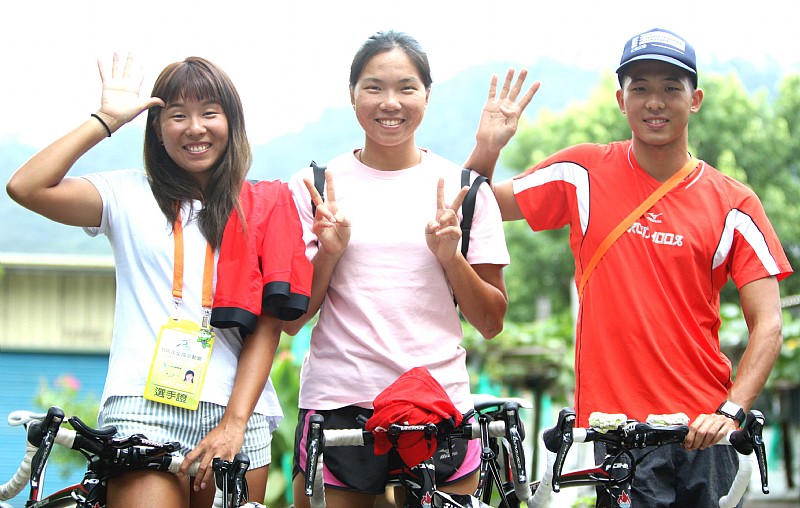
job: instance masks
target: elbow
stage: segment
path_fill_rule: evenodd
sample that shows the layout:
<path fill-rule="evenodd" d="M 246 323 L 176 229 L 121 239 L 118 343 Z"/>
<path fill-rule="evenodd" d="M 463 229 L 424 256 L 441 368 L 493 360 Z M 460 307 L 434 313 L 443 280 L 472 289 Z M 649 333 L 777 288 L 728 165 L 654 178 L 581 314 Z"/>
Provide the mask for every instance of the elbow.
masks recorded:
<path fill-rule="evenodd" d="M 310 320 L 314 316 L 307 313 L 295 320 L 289 321 L 285 321 L 283 327 L 283 332 L 292 337 L 296 336 Z"/>
<path fill-rule="evenodd" d="M 23 200 L 24 196 L 21 191 L 15 183 L 13 176 L 6 184 L 6 191 L 9 197 L 16 202 L 21 204 Z"/>
<path fill-rule="evenodd" d="M 498 335 L 503 331 L 503 321 L 502 319 L 496 322 L 491 323 L 479 330 L 484 339 L 488 340 L 492 339 Z"/>
<path fill-rule="evenodd" d="M 503 306 L 497 309 L 497 312 L 484 316 L 483 322 L 481 327 L 476 327 L 483 337 L 488 340 L 494 338 L 502 332 L 504 327 L 504 320 L 507 308 L 507 300 Z"/>
<path fill-rule="evenodd" d="M 494 305 L 490 306 L 489 310 L 484 314 L 482 326 L 478 329 L 482 336 L 487 340 L 494 338 L 502 332 L 504 327 L 504 321 L 508 307 L 508 298 L 503 289 L 503 297 L 496 300 Z"/>
<path fill-rule="evenodd" d="M 292 337 L 296 336 L 302 327 L 302 324 L 297 323 L 297 321 L 288 321 L 284 323 L 283 332 Z"/>

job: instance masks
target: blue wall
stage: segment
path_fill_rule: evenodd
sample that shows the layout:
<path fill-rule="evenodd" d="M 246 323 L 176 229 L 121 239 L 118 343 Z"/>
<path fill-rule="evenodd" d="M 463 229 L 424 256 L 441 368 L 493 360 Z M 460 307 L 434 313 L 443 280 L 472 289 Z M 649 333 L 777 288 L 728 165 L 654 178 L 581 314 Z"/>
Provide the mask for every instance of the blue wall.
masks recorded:
<path fill-rule="evenodd" d="M 52 387 L 55 380 L 62 376 L 68 375 L 78 380 L 81 394 L 92 394 L 99 402 L 108 366 L 108 355 L 53 354 L 2 352 L 0 356 L 0 385 L 2 392 L 0 399 L 0 484 L 5 483 L 18 468 L 25 451 L 24 427 L 9 427 L 6 418 L 11 411 L 23 409 L 43 412 L 44 408 L 34 407 L 33 399 L 43 380 Z M 45 494 L 81 481 L 83 472 L 76 471 L 66 478 L 62 476 L 60 468 L 49 466 L 45 480 Z M 29 492 L 26 488 L 19 496 L 9 501 L 14 508 L 23 508 Z M 86 421 L 92 426 L 96 425 L 96 421 Z"/>

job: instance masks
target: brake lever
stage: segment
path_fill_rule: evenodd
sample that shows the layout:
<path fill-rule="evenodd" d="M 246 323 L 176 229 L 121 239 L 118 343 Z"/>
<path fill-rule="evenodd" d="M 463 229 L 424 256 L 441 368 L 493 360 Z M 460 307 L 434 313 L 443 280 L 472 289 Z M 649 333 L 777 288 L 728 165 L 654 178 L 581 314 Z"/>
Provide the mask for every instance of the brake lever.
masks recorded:
<path fill-rule="evenodd" d="M 767 461 L 762 431 L 765 423 L 765 418 L 762 412 L 755 410 L 749 410 L 745 424 L 752 438 L 753 447 L 756 454 L 756 458 L 758 463 L 761 480 L 761 489 L 763 494 L 769 494 Z"/>
<path fill-rule="evenodd" d="M 512 460 L 514 461 L 516 478 L 515 477 L 515 484 L 527 483 L 527 474 L 523 449 L 522 442 L 524 438 L 524 430 L 519 415 L 519 404 L 513 401 L 509 401 L 503 404 L 503 413 L 506 426 L 506 438 L 510 444 Z"/>
<path fill-rule="evenodd" d="M 65 417 L 63 410 L 53 405 L 49 409 L 44 419 L 29 424 L 27 428 L 27 438 L 29 443 L 38 447 L 31 461 L 31 469 L 29 481 L 31 486 L 31 501 L 39 501 L 39 493 L 40 484 L 49 455 L 55 443 L 55 439 L 59 429 Z"/>
<path fill-rule="evenodd" d="M 306 446 L 307 458 L 307 465 L 305 485 L 305 494 L 309 497 L 313 496 L 314 492 L 314 487 L 317 471 L 317 466 L 320 454 L 324 448 L 324 435 L 322 431 L 322 426 L 325 418 L 319 414 L 314 414 L 309 417 L 309 425 L 308 438 Z"/>
<path fill-rule="evenodd" d="M 250 465 L 250 458 L 245 454 L 241 452 L 236 454 L 231 466 L 232 472 L 231 478 L 232 482 L 233 506 L 240 506 L 244 500 L 246 502 L 247 491 L 245 475 Z"/>
<path fill-rule="evenodd" d="M 552 490 L 557 494 L 560 490 L 560 477 L 566 456 L 574 441 L 573 430 L 576 418 L 576 414 L 573 408 L 564 408 L 559 413 L 556 426 L 544 432 L 543 438 L 546 448 L 551 452 L 556 453 L 556 457 L 553 466 Z"/>

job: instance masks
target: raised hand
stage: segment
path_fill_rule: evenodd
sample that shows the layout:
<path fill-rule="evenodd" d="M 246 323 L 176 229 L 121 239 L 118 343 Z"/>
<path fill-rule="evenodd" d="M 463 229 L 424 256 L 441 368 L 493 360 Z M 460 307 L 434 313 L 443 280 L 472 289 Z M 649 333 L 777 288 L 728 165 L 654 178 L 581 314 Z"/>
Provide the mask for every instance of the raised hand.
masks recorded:
<path fill-rule="evenodd" d="M 499 152 L 508 142 L 516 132 L 521 115 L 530 102 L 540 86 L 540 81 L 535 81 L 524 94 L 520 96 L 527 74 L 527 69 L 522 69 L 513 85 L 515 71 L 511 67 L 507 73 L 502 87 L 498 96 L 497 91 L 498 76 L 492 75 L 487 102 L 483 108 L 476 137 L 477 144 L 492 152 Z"/>
<path fill-rule="evenodd" d="M 140 92 L 143 79 L 143 74 L 140 66 L 135 63 L 133 55 L 129 53 L 123 67 L 120 62 L 119 55 L 114 53 L 110 73 L 106 70 L 101 60 L 98 59 L 97 63 L 102 83 L 102 91 L 101 106 L 97 114 L 102 115 L 112 132 L 133 119 L 142 112 L 154 106 L 165 106 L 162 99 L 154 97 L 140 97 Z"/>
<path fill-rule="evenodd" d="M 304 179 L 305 184 L 316 207 L 316 212 L 312 229 L 317 236 L 321 250 L 327 254 L 336 257 L 341 256 L 349 242 L 351 230 L 349 219 L 340 212 L 336 203 L 333 176 L 330 171 L 326 170 L 325 174 L 327 201 L 324 201 L 310 179 Z"/>
<path fill-rule="evenodd" d="M 458 255 L 458 243 L 461 238 L 461 231 L 457 213 L 470 187 L 465 186 L 461 189 L 451 205 L 446 205 L 444 197 L 444 179 L 440 177 L 437 187 L 437 205 L 436 218 L 428 223 L 425 229 L 427 245 L 441 263 L 448 262 Z"/>

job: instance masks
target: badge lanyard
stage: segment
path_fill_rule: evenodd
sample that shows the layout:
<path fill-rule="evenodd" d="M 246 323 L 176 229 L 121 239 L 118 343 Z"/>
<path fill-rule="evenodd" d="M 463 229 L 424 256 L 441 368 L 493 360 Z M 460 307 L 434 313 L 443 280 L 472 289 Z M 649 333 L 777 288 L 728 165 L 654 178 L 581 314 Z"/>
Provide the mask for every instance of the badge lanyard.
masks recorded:
<path fill-rule="evenodd" d="M 180 210 L 173 226 L 174 252 L 174 262 L 172 292 L 174 307 L 171 315 L 160 331 L 145 389 L 144 398 L 166 404 L 193 410 L 197 408 L 209 361 L 214 340 L 214 334 L 209 324 L 210 320 L 213 291 L 214 254 L 210 244 L 206 243 L 202 290 L 202 303 L 203 313 L 201 323 L 180 318 L 180 306 L 183 300 L 184 252 L 184 241 Z"/>

